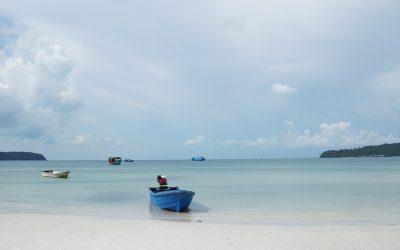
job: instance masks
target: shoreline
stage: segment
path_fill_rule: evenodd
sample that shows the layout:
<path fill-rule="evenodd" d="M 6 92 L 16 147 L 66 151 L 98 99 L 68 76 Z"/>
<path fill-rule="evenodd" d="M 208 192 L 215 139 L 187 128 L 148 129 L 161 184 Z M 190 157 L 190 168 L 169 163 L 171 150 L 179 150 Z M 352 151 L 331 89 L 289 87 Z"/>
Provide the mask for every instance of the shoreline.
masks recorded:
<path fill-rule="evenodd" d="M 74 211 L 62 211 L 64 210 L 54 211 L 47 210 L 39 211 L 28 211 L 24 209 L 20 211 L 0 211 L 0 216 L 11 216 L 15 217 L 28 215 L 35 216 L 64 216 L 73 218 L 102 219 L 121 221 L 128 221 L 132 220 L 143 221 L 155 221 L 181 223 L 186 223 L 201 222 L 216 225 L 237 225 L 260 226 L 278 226 L 282 225 L 289 226 L 323 226 L 327 225 L 332 226 L 400 226 L 400 219 L 398 215 L 377 213 L 353 213 L 347 212 L 308 212 L 306 211 L 294 213 L 284 212 L 273 212 L 265 214 L 252 213 L 251 211 L 234 213 L 230 212 L 213 214 L 193 211 L 178 213 L 153 207 L 148 211 L 139 210 L 135 212 L 132 210 L 130 214 L 125 214 L 126 211 L 118 211 L 118 213 L 109 210 L 100 212 L 96 211 L 91 212 L 88 210 L 82 211 L 78 210 Z"/>
<path fill-rule="evenodd" d="M 217 224 L 197 221 L 189 222 L 181 222 L 158 220 L 122 219 L 100 218 L 66 215 L 22 214 L 10 214 L 0 214 L 0 249 L 111 249 L 220 249 L 224 250 L 233 249 L 278 249 L 282 250 L 291 249 L 334 249 L 391 250 L 400 249 L 400 225 L 282 225 Z"/>

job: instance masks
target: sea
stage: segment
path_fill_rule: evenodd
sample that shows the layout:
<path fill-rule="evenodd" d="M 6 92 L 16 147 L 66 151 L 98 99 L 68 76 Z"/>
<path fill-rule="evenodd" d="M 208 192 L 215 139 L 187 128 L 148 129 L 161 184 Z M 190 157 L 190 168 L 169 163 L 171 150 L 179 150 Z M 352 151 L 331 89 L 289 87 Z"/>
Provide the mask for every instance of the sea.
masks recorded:
<path fill-rule="evenodd" d="M 107 160 L 69 161 L 0 161 L 0 214 L 61 214 L 65 215 L 120 219 L 163 220 L 182 222 L 193 222 L 278 225 L 324 225 L 340 224 L 347 225 L 400 225 L 400 157 L 379 158 L 297 159 L 210 160 L 201 161 L 181 160 L 137 160 L 133 162 L 124 162 L 118 166 L 108 165 Z M 194 191 L 195 195 L 189 210 L 181 213 L 162 210 L 150 203 L 148 188 L 157 186 L 156 175 L 167 175 L 169 185 Z M 42 177 L 40 171 L 48 169 L 72 171 L 68 179 Z"/>

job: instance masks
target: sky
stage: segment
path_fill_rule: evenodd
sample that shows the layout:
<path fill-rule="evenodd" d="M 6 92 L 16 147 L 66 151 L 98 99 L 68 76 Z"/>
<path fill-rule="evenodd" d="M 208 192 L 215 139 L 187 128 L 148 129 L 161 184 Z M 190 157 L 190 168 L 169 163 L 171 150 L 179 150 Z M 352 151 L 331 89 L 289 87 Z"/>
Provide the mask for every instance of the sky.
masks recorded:
<path fill-rule="evenodd" d="M 110 156 L 120 156 L 135 159 L 189 159 L 194 156 L 203 156 L 209 159 L 294 158 L 317 157 L 324 151 L 330 149 L 352 148 L 400 141 L 400 2 L 396 0 L 334 0 L 291 0 L 246 1 L 228 0 L 181 1 L 173 0 L 134 1 L 81 1 L 39 0 L 35 1 L 1 0 L 0 5 L 0 151 L 27 151 L 41 153 L 49 160 L 83 160 L 106 159 Z"/>

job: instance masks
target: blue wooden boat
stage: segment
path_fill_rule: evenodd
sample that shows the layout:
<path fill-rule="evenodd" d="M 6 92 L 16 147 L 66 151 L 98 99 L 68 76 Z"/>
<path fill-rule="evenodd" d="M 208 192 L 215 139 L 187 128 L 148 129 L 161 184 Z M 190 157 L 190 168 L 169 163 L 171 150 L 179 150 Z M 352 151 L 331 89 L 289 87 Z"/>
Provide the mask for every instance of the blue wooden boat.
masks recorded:
<path fill-rule="evenodd" d="M 205 159 L 205 158 L 201 156 L 202 157 L 194 157 L 193 156 L 192 161 L 204 161 Z"/>
<path fill-rule="evenodd" d="M 164 189 L 158 188 L 149 188 L 150 200 L 152 203 L 163 209 L 179 212 L 187 210 L 192 200 L 195 193 L 192 191 L 182 190 L 177 187 L 168 187 Z"/>

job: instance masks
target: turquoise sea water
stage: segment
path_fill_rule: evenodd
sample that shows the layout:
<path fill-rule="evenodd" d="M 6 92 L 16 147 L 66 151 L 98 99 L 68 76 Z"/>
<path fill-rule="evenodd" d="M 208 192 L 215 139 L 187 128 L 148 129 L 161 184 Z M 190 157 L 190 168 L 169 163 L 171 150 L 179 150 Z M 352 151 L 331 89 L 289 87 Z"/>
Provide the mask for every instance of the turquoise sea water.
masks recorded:
<path fill-rule="evenodd" d="M 400 224 L 400 158 L 344 158 L 340 159 L 288 159 L 266 160 L 207 160 L 203 162 L 193 162 L 189 160 L 169 161 L 137 161 L 116 166 L 111 166 L 105 161 L 0 161 L 0 213 L 56 213 L 99 217 L 189 221 L 199 221 L 217 223 L 298 224 Z M 177 213 L 160 210 L 149 203 L 148 187 L 156 185 L 156 178 L 158 174 L 166 175 L 169 181 L 169 185 L 191 190 L 196 192 L 189 212 Z M 69 179 L 47 178 L 41 176 L 40 171 L 46 169 L 71 170 Z"/>

